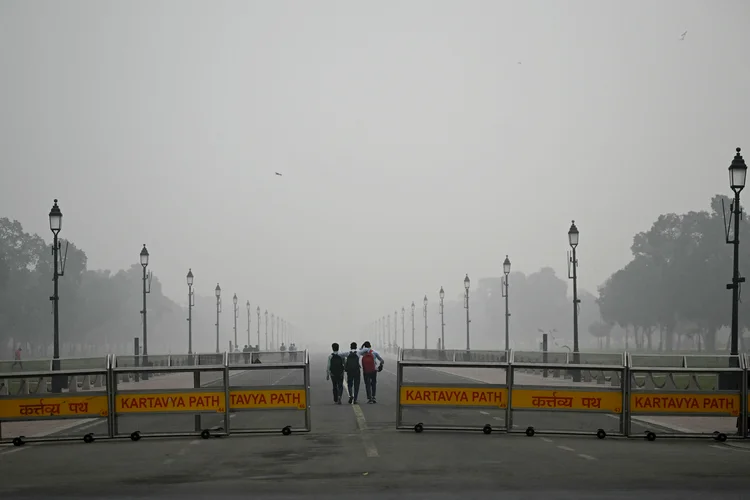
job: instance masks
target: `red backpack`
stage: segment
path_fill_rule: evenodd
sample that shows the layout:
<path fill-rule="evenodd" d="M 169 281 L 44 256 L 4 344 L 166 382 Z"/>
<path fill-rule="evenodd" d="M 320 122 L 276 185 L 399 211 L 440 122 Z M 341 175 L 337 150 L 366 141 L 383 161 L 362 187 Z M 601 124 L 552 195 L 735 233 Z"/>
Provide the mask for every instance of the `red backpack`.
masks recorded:
<path fill-rule="evenodd" d="M 375 358 L 372 350 L 368 350 L 362 357 L 362 364 L 363 372 L 368 373 L 376 372 L 377 370 L 375 362 Z"/>

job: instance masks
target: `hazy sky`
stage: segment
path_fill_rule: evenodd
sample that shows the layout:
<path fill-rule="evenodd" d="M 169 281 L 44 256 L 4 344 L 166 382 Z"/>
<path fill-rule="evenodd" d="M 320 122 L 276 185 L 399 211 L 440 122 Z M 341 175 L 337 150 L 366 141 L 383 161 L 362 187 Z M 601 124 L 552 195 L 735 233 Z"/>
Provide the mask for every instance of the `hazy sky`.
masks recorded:
<path fill-rule="evenodd" d="M 198 294 L 211 294 L 218 280 L 224 291 L 315 329 L 359 327 L 428 293 L 435 304 L 441 284 L 450 298 L 461 293 L 464 273 L 476 278 L 500 274 L 506 252 L 517 270 L 532 272 L 547 264 L 565 276 L 568 226 L 574 218 L 580 231 L 580 284 L 591 291 L 629 260 L 632 235 L 648 228 L 659 213 L 704 209 L 715 192 L 729 193 L 726 170 L 738 145 L 750 156 L 750 44 L 747 37 L 749 1 L 353 1 L 63 1 L 0 0 L 0 215 L 20 219 L 28 230 L 49 237 L 47 214 L 56 197 L 64 214 L 63 234 L 86 250 L 91 268 L 121 269 L 137 261 L 142 243 L 148 244 L 153 268 L 170 296 L 184 303 L 186 271 L 192 266 Z"/>

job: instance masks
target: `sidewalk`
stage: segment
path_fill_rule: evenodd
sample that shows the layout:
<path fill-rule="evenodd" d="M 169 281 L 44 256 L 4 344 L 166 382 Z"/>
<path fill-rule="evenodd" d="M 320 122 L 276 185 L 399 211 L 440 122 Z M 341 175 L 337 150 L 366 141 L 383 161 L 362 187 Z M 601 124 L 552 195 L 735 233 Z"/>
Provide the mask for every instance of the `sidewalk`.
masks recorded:
<path fill-rule="evenodd" d="M 34 437 L 42 437 L 76 427 L 81 426 L 79 430 L 83 430 L 98 423 L 100 419 L 94 418 L 79 419 L 44 420 L 30 421 L 6 422 L 0 423 L 0 438 L 5 439 L 19 436 Z M 131 390 L 188 389 L 193 388 L 193 372 L 184 372 L 151 377 L 147 380 L 124 382 L 119 382 L 117 386 L 118 390 Z M 202 386 L 221 377 L 221 373 L 201 373 Z M 104 391 L 105 387 L 100 388 L 94 388 L 90 391 L 79 391 L 73 395 L 82 396 L 92 392 Z M 26 397 L 43 399 L 47 394 L 32 395 Z M 233 376 L 245 372 L 235 372 Z"/>

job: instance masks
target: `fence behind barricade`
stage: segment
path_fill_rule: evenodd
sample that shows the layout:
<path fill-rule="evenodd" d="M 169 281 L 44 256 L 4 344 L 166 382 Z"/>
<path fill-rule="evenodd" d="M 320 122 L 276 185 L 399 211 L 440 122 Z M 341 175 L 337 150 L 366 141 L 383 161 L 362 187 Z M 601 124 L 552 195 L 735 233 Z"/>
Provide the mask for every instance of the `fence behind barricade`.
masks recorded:
<path fill-rule="evenodd" d="M 601 438 L 609 434 L 622 435 L 626 434 L 626 388 L 624 382 L 627 373 L 626 356 L 622 353 L 581 352 L 577 353 L 559 352 L 513 351 L 510 366 L 510 415 L 508 428 L 514 433 L 516 428 L 530 436 L 540 432 L 553 434 L 596 435 Z"/>
<path fill-rule="evenodd" d="M 396 425 L 398 429 L 413 429 L 417 432 L 424 430 L 472 430 L 481 429 L 488 434 L 495 428 L 505 428 L 507 419 L 508 391 L 506 376 L 508 365 L 508 353 L 504 351 L 467 351 L 404 349 L 399 352 L 397 368 L 397 408 Z"/>
<path fill-rule="evenodd" d="M 82 437 L 61 433 L 79 423 L 88 423 L 86 431 L 99 420 L 105 433 L 110 410 L 107 392 L 107 380 L 111 362 L 110 356 L 98 358 L 73 358 L 56 360 L 59 369 L 53 370 L 53 360 L 27 360 L 18 362 L 6 361 L 0 362 L 0 442 L 4 435 L 12 436 L 13 443 L 19 445 L 29 442 L 78 440 Z M 26 437 L 24 428 L 30 429 L 28 422 L 43 422 L 48 434 L 35 432 L 33 436 Z M 93 442 L 93 432 L 82 435 L 85 442 Z"/>
<path fill-rule="evenodd" d="M 285 352 L 261 352 L 230 353 L 228 357 L 230 414 L 232 418 L 229 430 L 230 434 L 269 433 L 281 432 L 286 435 L 296 432 L 307 432 L 311 431 L 309 355 L 307 351 Z"/>

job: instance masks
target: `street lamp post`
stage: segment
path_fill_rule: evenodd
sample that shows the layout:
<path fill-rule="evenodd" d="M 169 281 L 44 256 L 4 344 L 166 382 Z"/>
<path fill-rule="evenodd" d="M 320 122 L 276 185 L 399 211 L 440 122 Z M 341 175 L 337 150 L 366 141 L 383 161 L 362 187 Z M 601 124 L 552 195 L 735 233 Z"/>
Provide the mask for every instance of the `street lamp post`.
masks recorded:
<path fill-rule="evenodd" d="M 747 171 L 747 167 L 741 154 L 741 148 L 737 148 L 735 156 L 729 168 L 730 186 L 734 193 L 734 200 L 730 207 L 730 219 L 729 224 L 725 225 L 726 242 L 733 245 L 733 272 L 732 283 L 727 285 L 727 289 L 732 289 L 731 345 L 730 354 L 734 356 L 738 355 L 739 347 L 739 323 L 738 314 L 739 306 L 740 284 L 746 280 L 740 276 L 739 267 L 739 235 L 741 214 L 740 193 L 745 186 Z M 734 222 L 733 239 L 729 240 L 730 226 Z"/>
<path fill-rule="evenodd" d="M 268 337 L 268 312 L 266 308 L 265 313 L 265 349 L 267 352 L 269 348 Z"/>
<path fill-rule="evenodd" d="M 510 316 L 509 309 L 509 288 L 508 279 L 511 268 L 511 263 L 507 254 L 503 264 L 503 269 L 504 277 L 502 283 L 502 295 L 505 299 L 505 347 L 506 353 L 509 349 L 509 320 Z"/>
<path fill-rule="evenodd" d="M 391 324 L 390 322 L 391 318 L 390 313 L 387 317 L 387 324 L 386 322 L 387 328 L 387 340 L 388 348 L 389 352 L 390 352 L 392 344 L 391 337 L 391 327 L 390 329 Z"/>
<path fill-rule="evenodd" d="M 194 293 L 192 287 L 193 287 L 194 277 L 191 269 L 190 268 L 186 278 L 189 291 L 188 296 L 188 352 L 189 356 L 192 356 L 192 308 L 194 305 Z"/>
<path fill-rule="evenodd" d="M 411 305 L 411 315 L 412 337 L 412 349 L 415 349 L 415 305 L 414 300 Z"/>
<path fill-rule="evenodd" d="M 405 348 L 405 309 L 403 306 L 402 309 L 401 315 L 402 321 L 402 348 Z"/>
<path fill-rule="evenodd" d="M 393 336 L 394 352 L 396 353 L 398 352 L 397 347 L 398 347 L 397 336 L 397 329 L 398 331 L 397 324 L 398 312 L 396 309 L 394 312 L 394 332 Z"/>
<path fill-rule="evenodd" d="M 251 344 L 250 335 L 251 313 L 251 306 L 249 301 L 248 299 L 246 303 L 247 313 L 247 334 L 248 348 Z"/>
<path fill-rule="evenodd" d="M 469 351 L 470 349 L 470 321 L 469 302 L 469 298 L 470 280 L 467 274 L 464 280 L 465 294 L 465 304 L 466 314 L 466 350 Z"/>
<path fill-rule="evenodd" d="M 427 333 L 428 329 L 427 320 L 427 308 L 428 300 L 426 294 L 423 300 L 423 307 L 424 327 L 425 331 L 424 346 L 425 351 L 428 347 L 428 341 L 427 337 L 428 337 Z"/>
<path fill-rule="evenodd" d="M 279 326 L 280 322 L 280 317 L 278 316 L 276 316 L 276 326 L 277 340 L 277 344 L 279 344 L 281 343 L 280 338 L 280 330 Z"/>
<path fill-rule="evenodd" d="M 388 349 L 387 348 L 388 339 L 386 335 L 386 318 L 387 317 L 383 316 L 381 326 L 382 324 L 382 336 L 384 348 Z"/>
<path fill-rule="evenodd" d="M 142 289 L 143 293 L 143 310 L 141 311 L 142 315 L 143 337 L 143 366 L 148 366 L 148 353 L 147 330 L 147 294 L 150 293 L 150 289 L 152 274 L 151 272 L 147 272 L 147 267 L 149 263 L 149 253 L 145 244 L 144 244 L 140 254 L 140 263 L 143 269 L 143 278 L 142 276 L 143 285 Z M 149 377 L 148 372 L 143 372 L 142 377 L 146 381 Z"/>
<path fill-rule="evenodd" d="M 574 364 L 580 364 L 579 348 L 578 325 L 578 312 L 580 300 L 578 299 L 577 288 L 577 269 L 578 263 L 576 253 L 576 249 L 579 242 L 579 231 L 576 226 L 573 220 L 568 232 L 569 244 L 572 250 L 568 257 L 568 269 L 569 279 L 573 280 L 573 360 Z M 580 370 L 573 370 L 573 381 L 579 382 L 581 377 Z"/>
<path fill-rule="evenodd" d="M 260 348 L 260 308 L 258 305 L 256 309 L 257 317 L 257 349 L 259 352 Z"/>
<path fill-rule="evenodd" d="M 218 283 L 215 289 L 216 303 L 216 353 L 218 354 L 220 351 L 220 344 L 219 340 L 220 334 L 220 324 L 221 302 L 221 289 Z"/>
<path fill-rule="evenodd" d="M 441 350 L 445 350 L 445 346 L 444 329 L 445 325 L 444 320 L 444 299 L 445 293 L 442 286 L 441 287 L 439 293 L 440 304 L 439 305 L 439 310 L 441 318 L 441 342 L 440 346 Z"/>
<path fill-rule="evenodd" d="M 276 341 L 274 340 L 273 329 L 274 318 L 276 318 L 276 314 L 271 313 L 271 350 L 275 351 L 279 350 L 276 347 Z"/>
<path fill-rule="evenodd" d="M 238 303 L 238 298 L 236 294 L 236 292 L 233 297 L 234 322 L 234 345 L 235 351 L 237 348 L 237 330 L 238 310 L 239 312 Z"/>
<path fill-rule="evenodd" d="M 53 303 L 53 360 L 52 369 L 56 371 L 60 370 L 60 350 L 59 327 L 59 277 L 64 276 L 64 269 L 66 261 L 68 244 L 66 243 L 65 257 L 61 258 L 61 244 L 58 237 L 61 230 L 62 222 L 62 213 L 58 205 L 58 200 L 55 198 L 53 206 L 49 214 L 49 222 L 51 231 L 53 235 L 52 253 L 53 257 L 53 295 L 49 298 Z M 65 385 L 67 377 L 63 376 L 56 376 L 52 378 L 52 391 L 55 393 L 60 393 Z"/>

